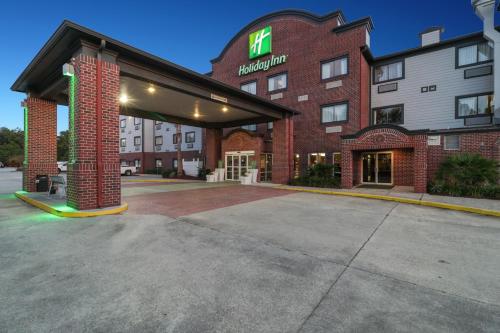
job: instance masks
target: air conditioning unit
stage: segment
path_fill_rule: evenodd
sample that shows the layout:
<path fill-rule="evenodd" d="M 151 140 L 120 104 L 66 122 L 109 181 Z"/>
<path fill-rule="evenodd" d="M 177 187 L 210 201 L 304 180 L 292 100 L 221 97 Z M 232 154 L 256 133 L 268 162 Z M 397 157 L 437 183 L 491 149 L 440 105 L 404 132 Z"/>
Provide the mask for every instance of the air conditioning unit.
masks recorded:
<path fill-rule="evenodd" d="M 156 125 L 156 130 L 161 130 L 161 125 Z"/>
<path fill-rule="evenodd" d="M 192 144 L 187 144 L 187 148 L 193 148 L 193 144 L 191 143 Z"/>
<path fill-rule="evenodd" d="M 139 151 L 140 150 L 140 146 L 135 146 L 135 151 Z"/>
<path fill-rule="evenodd" d="M 121 133 L 125 133 L 125 128 L 122 128 L 121 131 Z"/>
<path fill-rule="evenodd" d="M 123 146 L 121 149 L 121 152 L 125 152 L 125 148 Z"/>
<path fill-rule="evenodd" d="M 174 147 L 175 150 L 179 149 L 178 148 L 178 144 L 175 144 Z"/>
<path fill-rule="evenodd" d="M 135 130 L 139 130 L 140 125 L 139 127 L 139 125 L 135 125 Z"/>
<path fill-rule="evenodd" d="M 161 146 L 160 145 L 156 145 L 158 146 L 155 146 L 155 148 L 157 151 L 161 150 Z"/>

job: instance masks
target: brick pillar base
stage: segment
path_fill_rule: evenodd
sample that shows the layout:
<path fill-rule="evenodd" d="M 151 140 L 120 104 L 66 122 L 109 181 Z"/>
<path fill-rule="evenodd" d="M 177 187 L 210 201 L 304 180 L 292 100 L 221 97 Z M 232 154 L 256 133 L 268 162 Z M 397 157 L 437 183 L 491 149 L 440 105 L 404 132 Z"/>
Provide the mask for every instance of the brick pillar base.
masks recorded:
<path fill-rule="evenodd" d="M 413 138 L 415 143 L 414 154 L 414 161 L 413 165 L 414 175 L 414 191 L 417 193 L 427 193 L 427 167 L 428 163 L 427 156 L 427 136 L 417 136 Z"/>
<path fill-rule="evenodd" d="M 24 105 L 27 110 L 25 122 L 25 159 L 23 169 L 23 190 L 30 192 L 36 191 L 36 185 L 35 181 L 37 175 L 46 175 L 48 176 L 57 175 L 57 111 L 55 102 L 30 97 L 25 100 Z"/>
<path fill-rule="evenodd" d="M 101 115 L 100 119 L 102 126 L 100 143 L 97 138 L 98 108 L 97 97 L 97 58 L 82 54 L 75 58 L 75 79 L 74 110 L 70 110 L 70 137 L 73 134 L 74 139 L 70 141 L 70 156 L 68 166 L 68 205 L 80 210 L 121 205 L 121 195 L 119 145 L 119 104 L 118 100 L 120 87 L 119 78 L 119 66 L 106 62 L 101 62 Z M 99 159 L 97 145 L 100 145 L 101 159 Z M 102 181 L 99 181 L 98 168 L 102 174 Z M 101 202 L 97 199 L 101 196 Z M 74 134 L 71 133 L 73 127 Z"/>
<path fill-rule="evenodd" d="M 283 119 L 274 121 L 273 126 L 273 154 L 272 177 L 272 182 L 279 184 L 287 184 L 291 178 L 293 171 L 293 119 L 289 117 Z"/>
<path fill-rule="evenodd" d="M 342 149 L 341 160 L 342 169 L 341 176 L 341 187 L 343 188 L 350 189 L 353 187 L 354 173 L 354 167 L 353 154 L 352 150 L 347 150 Z"/>
<path fill-rule="evenodd" d="M 205 153 L 206 163 L 205 167 L 213 171 L 217 168 L 218 160 L 222 160 L 221 151 L 222 129 L 205 128 Z"/>

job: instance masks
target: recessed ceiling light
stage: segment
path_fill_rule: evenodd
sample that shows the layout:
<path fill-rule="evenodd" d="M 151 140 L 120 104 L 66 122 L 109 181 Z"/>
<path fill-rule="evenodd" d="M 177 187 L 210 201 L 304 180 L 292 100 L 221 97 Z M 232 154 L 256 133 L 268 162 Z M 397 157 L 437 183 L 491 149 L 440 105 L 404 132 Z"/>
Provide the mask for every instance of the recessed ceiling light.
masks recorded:
<path fill-rule="evenodd" d="M 194 112 L 194 117 L 196 118 L 200 117 L 200 114 L 196 112 L 195 114 Z"/>
<path fill-rule="evenodd" d="M 154 86 L 149 86 L 148 89 L 147 89 L 150 94 L 156 93 L 155 92 L 156 90 Z"/>
<path fill-rule="evenodd" d="M 120 103 L 125 104 L 129 101 L 129 99 L 127 95 L 125 94 L 121 94 L 119 98 Z"/>
<path fill-rule="evenodd" d="M 228 110 L 228 109 L 225 105 L 222 109 L 223 112 L 227 112 Z"/>

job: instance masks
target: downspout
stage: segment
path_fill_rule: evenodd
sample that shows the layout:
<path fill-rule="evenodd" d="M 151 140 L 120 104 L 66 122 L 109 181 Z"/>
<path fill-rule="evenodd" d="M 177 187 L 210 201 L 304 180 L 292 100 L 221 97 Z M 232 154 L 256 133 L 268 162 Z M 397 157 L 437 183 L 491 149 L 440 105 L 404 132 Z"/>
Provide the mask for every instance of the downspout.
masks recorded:
<path fill-rule="evenodd" d="M 106 44 L 104 40 L 101 40 L 101 43 L 97 53 L 96 74 L 96 156 L 97 164 L 96 162 L 97 180 L 97 206 L 102 209 L 103 205 L 103 171 L 102 138 L 102 51 L 105 47 Z"/>
<path fill-rule="evenodd" d="M 494 93 L 495 99 L 500 100 L 500 94 L 495 93 L 498 87 L 500 90 L 500 66 L 496 66 L 500 59 L 500 33 L 495 28 L 494 18 L 495 10 L 495 0 L 471 0 L 471 3 L 477 16 L 483 21 L 483 36 L 493 45 L 494 55 Z M 500 104 L 497 100 L 495 107 L 493 118 L 493 124 L 500 124 Z"/>

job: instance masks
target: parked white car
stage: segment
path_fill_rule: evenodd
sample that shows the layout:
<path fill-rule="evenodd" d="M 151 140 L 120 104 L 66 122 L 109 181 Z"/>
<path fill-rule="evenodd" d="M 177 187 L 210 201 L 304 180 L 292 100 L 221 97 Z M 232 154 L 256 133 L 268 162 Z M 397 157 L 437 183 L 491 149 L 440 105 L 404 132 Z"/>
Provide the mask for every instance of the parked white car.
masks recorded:
<path fill-rule="evenodd" d="M 133 174 L 137 173 L 137 167 L 133 166 L 121 166 L 121 175 L 130 176 Z"/>
<path fill-rule="evenodd" d="M 67 172 L 67 161 L 58 161 L 57 163 L 58 171 L 59 173 L 63 172 Z"/>
<path fill-rule="evenodd" d="M 2 161 L 1 163 L 0 161 L 0 168 L 4 168 L 5 166 Z"/>

